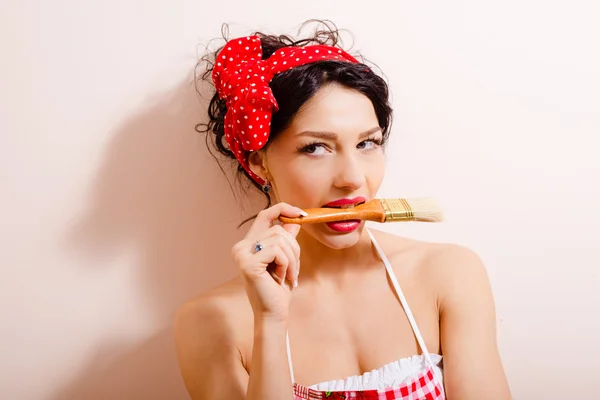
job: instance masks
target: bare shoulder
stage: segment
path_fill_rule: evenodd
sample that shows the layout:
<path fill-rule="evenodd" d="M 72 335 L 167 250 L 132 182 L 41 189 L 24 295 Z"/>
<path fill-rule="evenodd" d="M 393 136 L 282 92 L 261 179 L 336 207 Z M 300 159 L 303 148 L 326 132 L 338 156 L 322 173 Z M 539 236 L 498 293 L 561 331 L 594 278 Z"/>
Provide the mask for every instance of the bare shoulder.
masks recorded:
<path fill-rule="evenodd" d="M 228 347 L 237 347 L 248 324 L 252 322 L 252 312 L 240 278 L 237 277 L 187 301 L 177 311 L 174 322 L 175 338 L 178 346 L 189 347 L 188 338 L 198 338 L 193 340 L 206 340 L 215 343 L 214 339 Z"/>
<path fill-rule="evenodd" d="M 174 322 L 174 339 L 179 367 L 188 392 L 193 399 L 239 399 L 244 398 L 248 380 L 248 375 L 244 357 L 243 340 L 251 311 L 241 280 L 236 278 L 188 301 L 182 305 L 176 314 Z"/>
<path fill-rule="evenodd" d="M 404 237 L 380 231 L 375 231 L 378 239 L 394 265 L 398 265 L 404 268 L 410 268 L 412 273 L 425 279 L 429 284 L 433 284 L 440 293 L 446 292 L 456 285 L 466 286 L 483 283 L 487 283 L 487 274 L 486 269 L 479 255 L 468 247 L 452 243 L 443 243 L 422 241 Z M 393 262 L 393 260 L 397 260 L 402 262 Z"/>

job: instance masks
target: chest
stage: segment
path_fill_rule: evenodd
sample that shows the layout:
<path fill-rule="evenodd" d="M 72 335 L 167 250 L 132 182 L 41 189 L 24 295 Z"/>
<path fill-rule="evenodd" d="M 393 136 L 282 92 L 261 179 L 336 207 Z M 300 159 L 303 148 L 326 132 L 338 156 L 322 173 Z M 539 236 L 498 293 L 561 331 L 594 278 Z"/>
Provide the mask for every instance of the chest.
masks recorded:
<path fill-rule="evenodd" d="M 379 276 L 372 277 L 366 282 L 362 282 L 353 290 L 347 290 L 335 295 L 308 293 L 304 302 L 301 298 L 292 304 L 289 332 L 291 355 L 297 383 L 310 384 L 357 375 L 379 368 L 393 361 L 420 353 L 416 337 L 403 308 L 386 275 L 383 271 Z M 406 277 L 402 288 L 430 352 L 437 352 L 439 348 L 439 325 L 438 316 L 433 299 L 428 293 L 417 290 L 420 286 Z"/>

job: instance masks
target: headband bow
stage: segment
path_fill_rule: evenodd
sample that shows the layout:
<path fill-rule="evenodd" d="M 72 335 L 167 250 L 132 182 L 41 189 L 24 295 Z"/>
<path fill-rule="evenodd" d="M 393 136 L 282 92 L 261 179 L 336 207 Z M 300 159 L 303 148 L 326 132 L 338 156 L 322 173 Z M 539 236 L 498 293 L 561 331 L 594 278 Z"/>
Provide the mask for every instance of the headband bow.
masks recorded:
<path fill-rule="evenodd" d="M 230 148 L 242 166 L 255 181 L 262 185 L 264 181 L 250 170 L 248 163 L 248 153 L 262 149 L 269 137 L 272 113 L 278 111 L 278 105 L 269 85 L 275 75 L 301 65 L 318 61 L 335 60 L 358 63 L 354 57 L 337 47 L 325 45 L 291 46 L 279 49 L 266 60 L 262 59 L 262 48 L 260 39 L 256 35 L 229 40 L 218 54 L 212 74 L 212 78 L 220 99 L 225 100 L 228 109 L 225 116 L 224 125 L 225 138 Z"/>

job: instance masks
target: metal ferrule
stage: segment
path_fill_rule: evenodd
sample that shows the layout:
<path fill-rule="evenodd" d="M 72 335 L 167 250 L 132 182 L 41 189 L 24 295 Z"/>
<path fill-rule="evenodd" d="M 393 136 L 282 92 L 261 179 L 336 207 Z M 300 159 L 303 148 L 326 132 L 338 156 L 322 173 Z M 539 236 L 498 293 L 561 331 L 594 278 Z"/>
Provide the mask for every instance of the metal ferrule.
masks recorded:
<path fill-rule="evenodd" d="M 382 199 L 381 202 L 385 212 L 385 222 L 402 221 L 410 221 L 414 220 L 414 213 L 407 201 L 404 199 Z"/>

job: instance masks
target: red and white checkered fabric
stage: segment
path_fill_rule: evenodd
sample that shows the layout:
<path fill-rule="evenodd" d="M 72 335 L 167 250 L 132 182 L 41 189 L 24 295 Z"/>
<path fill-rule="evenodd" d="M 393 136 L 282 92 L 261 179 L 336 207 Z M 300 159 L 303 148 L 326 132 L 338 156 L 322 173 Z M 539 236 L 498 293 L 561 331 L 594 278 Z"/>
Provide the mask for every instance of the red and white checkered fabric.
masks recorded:
<path fill-rule="evenodd" d="M 345 391 L 337 391 L 327 392 L 314 390 L 298 384 L 294 384 L 294 400 L 314 400 L 318 399 L 329 400 L 354 399 L 385 400 L 444 400 L 443 390 L 441 382 L 437 379 L 434 371 L 432 367 L 428 366 L 425 370 L 398 387 L 379 390 Z"/>

